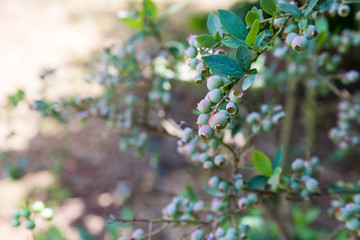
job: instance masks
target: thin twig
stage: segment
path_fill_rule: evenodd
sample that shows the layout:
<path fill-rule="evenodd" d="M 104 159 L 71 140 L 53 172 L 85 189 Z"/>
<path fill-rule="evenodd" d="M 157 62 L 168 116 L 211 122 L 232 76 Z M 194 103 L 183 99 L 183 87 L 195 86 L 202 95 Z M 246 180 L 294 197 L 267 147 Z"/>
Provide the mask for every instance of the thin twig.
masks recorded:
<path fill-rule="evenodd" d="M 344 226 L 345 225 L 339 225 L 334 229 L 327 235 L 322 239 L 324 240 L 332 240 L 341 232 L 345 229 Z"/>

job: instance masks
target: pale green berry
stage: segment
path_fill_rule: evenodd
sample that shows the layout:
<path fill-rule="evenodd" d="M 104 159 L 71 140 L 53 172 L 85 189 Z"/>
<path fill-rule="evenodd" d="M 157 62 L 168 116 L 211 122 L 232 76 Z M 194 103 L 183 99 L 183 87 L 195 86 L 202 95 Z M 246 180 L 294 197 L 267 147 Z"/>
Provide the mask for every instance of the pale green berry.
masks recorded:
<path fill-rule="evenodd" d="M 225 192 L 229 189 L 229 184 L 227 182 L 223 181 L 221 183 L 220 181 L 218 188 L 220 191 Z"/>
<path fill-rule="evenodd" d="M 141 239 L 145 237 L 145 233 L 143 229 L 139 228 L 135 229 L 135 230 L 132 235 L 132 238 L 137 239 Z"/>
<path fill-rule="evenodd" d="M 212 129 L 217 130 L 223 129 L 227 126 L 228 122 L 228 116 L 226 115 L 222 112 L 218 112 L 211 116 L 209 120 L 209 124 Z"/>
<path fill-rule="evenodd" d="M 305 51 L 308 47 L 308 41 L 305 37 L 301 36 L 298 36 L 294 38 L 292 42 L 292 48 L 296 51 L 300 53 L 301 52 Z"/>
<path fill-rule="evenodd" d="M 298 27 L 294 24 L 290 24 L 286 26 L 283 32 L 284 37 L 285 37 L 289 34 L 293 32 L 296 33 L 298 31 Z"/>
<path fill-rule="evenodd" d="M 210 159 L 210 157 L 208 153 L 204 152 L 200 154 L 199 157 L 199 161 L 202 163 L 206 161 L 209 161 Z"/>
<path fill-rule="evenodd" d="M 54 215 L 54 211 L 50 208 L 46 208 L 42 210 L 40 214 L 41 217 L 46 220 L 50 220 L 52 219 Z"/>
<path fill-rule="evenodd" d="M 39 213 L 45 208 L 45 204 L 41 201 L 37 201 L 35 202 L 34 202 L 31 208 L 33 209 L 31 210 L 37 213 Z"/>
<path fill-rule="evenodd" d="M 218 238 L 224 237 L 226 235 L 226 231 L 221 227 L 218 227 L 215 232 L 215 237 Z"/>
<path fill-rule="evenodd" d="M 357 218 L 355 217 L 351 219 L 347 221 L 346 222 L 345 224 L 346 228 L 347 228 L 351 230 L 360 230 L 360 220 Z"/>
<path fill-rule="evenodd" d="M 198 117 L 196 124 L 199 126 L 202 126 L 207 124 L 210 118 L 211 117 L 207 114 L 200 114 Z"/>
<path fill-rule="evenodd" d="M 225 162 L 225 157 L 221 154 L 219 154 L 215 156 L 214 159 L 214 164 L 217 166 L 222 166 Z"/>
<path fill-rule="evenodd" d="M 207 95 L 210 101 L 216 104 L 216 103 L 220 102 L 223 98 L 223 96 L 220 89 L 214 89 L 210 91 Z"/>
<path fill-rule="evenodd" d="M 247 199 L 248 199 L 250 204 L 253 204 L 258 202 L 258 198 L 257 194 L 253 193 L 251 193 L 247 195 Z"/>
<path fill-rule="evenodd" d="M 222 87 L 224 83 L 222 78 L 219 76 L 215 75 L 213 76 L 209 76 L 211 77 L 207 78 L 207 88 L 210 90 L 216 89 Z"/>
<path fill-rule="evenodd" d="M 268 119 L 264 119 L 261 124 L 262 129 L 267 132 L 268 130 L 269 132 L 272 128 L 272 122 Z"/>
<path fill-rule="evenodd" d="M 199 61 L 197 58 L 193 58 L 189 60 L 188 63 L 188 64 L 191 69 L 195 69 Z"/>
<path fill-rule="evenodd" d="M 360 204 L 360 194 L 357 194 L 352 197 L 354 198 L 352 198 L 355 203 Z"/>
<path fill-rule="evenodd" d="M 292 41 L 295 40 L 293 39 L 299 35 L 293 32 L 292 32 L 288 34 L 285 41 L 286 45 L 290 47 L 292 46 Z"/>
<path fill-rule="evenodd" d="M 204 240 L 205 236 L 203 232 L 203 231 L 197 229 L 196 231 L 195 229 L 194 233 L 193 231 L 191 235 L 191 240 Z"/>
<path fill-rule="evenodd" d="M 250 204 L 249 200 L 247 198 L 243 197 L 244 198 L 240 198 L 238 201 L 238 203 L 237 203 L 239 208 L 242 209 L 246 209 Z"/>
<path fill-rule="evenodd" d="M 190 46 L 195 47 L 199 47 L 199 45 L 197 41 L 196 40 L 196 39 L 198 36 L 199 35 L 191 34 L 187 37 L 187 40 Z"/>
<path fill-rule="evenodd" d="M 345 208 L 341 208 L 336 214 L 336 218 L 341 221 L 345 221 L 349 219 L 352 215 L 350 211 Z"/>
<path fill-rule="evenodd" d="M 213 167 L 213 163 L 210 161 L 205 161 L 203 164 L 203 170 L 206 171 L 211 170 Z"/>
<path fill-rule="evenodd" d="M 227 103 L 226 107 L 226 111 L 232 116 L 237 115 L 239 112 L 238 105 L 232 102 L 228 102 L 230 103 Z"/>
<path fill-rule="evenodd" d="M 21 210 L 17 209 L 18 210 L 14 210 L 12 213 L 12 217 L 17 219 L 18 218 L 22 215 L 21 212 Z"/>
<path fill-rule="evenodd" d="M 236 90 L 232 90 L 229 95 L 230 101 L 236 103 L 240 103 L 242 101 L 243 93 L 241 90 L 237 89 Z"/>
<path fill-rule="evenodd" d="M 202 113 L 207 113 L 211 112 L 212 108 L 211 109 L 211 104 L 210 100 L 206 99 L 201 100 L 198 104 L 197 107 L 197 109 Z"/>
<path fill-rule="evenodd" d="M 20 215 L 25 218 L 29 218 L 31 214 L 31 213 L 30 209 L 26 208 L 25 209 L 21 209 L 20 211 Z"/>
<path fill-rule="evenodd" d="M 316 28 L 317 27 L 313 25 L 309 25 L 305 28 L 304 35 L 305 37 L 310 40 L 318 37 L 318 33 Z"/>
<path fill-rule="evenodd" d="M 26 228 L 30 229 L 34 229 L 36 226 L 35 222 L 33 220 L 29 219 L 30 220 L 27 220 L 26 224 Z"/>
<path fill-rule="evenodd" d="M 303 199 L 308 200 L 310 197 L 310 192 L 308 190 L 304 189 L 305 190 L 302 190 L 300 194 Z"/>
<path fill-rule="evenodd" d="M 318 185 L 318 181 L 312 178 L 309 179 L 305 182 L 306 188 L 310 193 L 313 193 L 317 191 Z"/>
<path fill-rule="evenodd" d="M 214 130 L 207 124 L 202 126 L 201 126 L 198 131 L 198 134 L 201 140 L 207 140 L 213 137 L 214 135 Z"/>
<path fill-rule="evenodd" d="M 242 179 L 237 179 L 234 184 L 235 188 L 238 190 L 242 190 L 244 186 L 244 183 Z"/>
<path fill-rule="evenodd" d="M 208 184 L 210 188 L 214 188 L 214 189 L 218 188 L 219 184 L 221 181 L 219 177 L 215 176 L 214 176 L 210 178 L 208 182 Z"/>
<path fill-rule="evenodd" d="M 299 172 L 305 170 L 305 165 L 303 160 L 301 159 L 297 159 L 292 163 L 292 167 L 291 165 L 293 171 L 295 171 Z"/>
<path fill-rule="evenodd" d="M 196 48 L 195 47 L 191 47 L 191 45 L 185 52 L 185 56 L 189 57 L 190 58 L 195 58 L 197 56 L 198 52 Z"/>
<path fill-rule="evenodd" d="M 311 15 L 312 19 L 317 20 L 321 19 L 322 17 L 322 13 L 319 11 L 314 11 Z"/>
<path fill-rule="evenodd" d="M 339 16 L 343 17 L 347 17 L 350 13 L 351 10 L 349 5 L 343 4 L 342 4 L 338 7 L 337 11 Z"/>
<path fill-rule="evenodd" d="M 204 79 L 203 75 L 199 73 L 197 73 L 194 78 L 194 81 L 196 85 L 198 85 L 202 83 L 203 83 Z"/>
<path fill-rule="evenodd" d="M 14 218 L 15 219 L 12 219 L 11 224 L 12 225 L 10 226 L 17 227 L 20 225 L 20 221 L 16 218 Z"/>

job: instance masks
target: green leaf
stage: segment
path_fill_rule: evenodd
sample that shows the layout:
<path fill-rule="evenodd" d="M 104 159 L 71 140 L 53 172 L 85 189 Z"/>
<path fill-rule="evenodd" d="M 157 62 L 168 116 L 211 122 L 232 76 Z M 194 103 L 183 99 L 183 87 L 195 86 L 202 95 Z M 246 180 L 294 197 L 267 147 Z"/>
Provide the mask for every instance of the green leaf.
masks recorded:
<path fill-rule="evenodd" d="M 196 40 L 200 46 L 201 47 L 211 48 L 214 45 L 218 42 L 214 37 L 210 35 L 204 34 L 205 35 L 201 35 L 196 38 Z"/>
<path fill-rule="evenodd" d="M 11 104 L 15 107 L 19 104 L 18 103 L 24 99 L 25 93 L 23 90 L 18 90 L 15 95 L 10 95 L 8 98 Z"/>
<path fill-rule="evenodd" d="M 276 186 L 280 184 L 280 174 L 276 174 L 272 175 L 268 180 L 267 183 L 271 185 Z"/>
<path fill-rule="evenodd" d="M 257 176 L 256 176 L 250 179 L 247 184 L 249 190 L 250 189 L 258 189 L 266 185 L 267 181 L 268 181 L 268 177 L 267 177 L 263 175 L 259 175 Z"/>
<path fill-rule="evenodd" d="M 145 15 L 146 16 L 153 20 L 155 20 L 157 16 L 157 8 L 155 4 L 150 0 L 144 0 L 143 3 L 143 7 Z"/>
<path fill-rule="evenodd" d="M 241 45 L 236 49 L 236 59 L 239 64 L 241 67 L 245 72 L 249 70 L 251 66 L 251 53 L 249 49 L 245 46 Z"/>
<path fill-rule="evenodd" d="M 223 193 L 216 189 L 210 188 L 207 186 L 206 185 L 205 190 L 209 195 L 217 197 L 224 197 L 225 195 L 225 193 Z"/>
<path fill-rule="evenodd" d="M 293 15 L 294 16 L 298 17 L 302 17 L 303 15 L 298 7 L 292 4 L 286 3 L 287 2 L 282 2 L 278 4 L 279 9 L 285 12 Z"/>
<path fill-rule="evenodd" d="M 127 18 L 123 18 L 121 19 L 125 26 L 126 26 L 132 29 L 136 29 L 138 30 L 143 29 L 143 22 L 139 19 Z"/>
<path fill-rule="evenodd" d="M 234 48 L 238 48 L 240 44 L 241 45 L 246 45 L 246 42 L 237 38 L 233 37 L 230 37 L 230 38 L 223 40 L 222 41 L 223 44 L 229 47 Z"/>
<path fill-rule="evenodd" d="M 253 46 L 255 42 L 257 35 L 259 32 L 259 21 L 256 19 L 253 24 L 251 29 L 247 37 L 246 38 L 246 44 L 249 45 Z"/>
<path fill-rule="evenodd" d="M 253 83 L 255 79 L 255 75 L 253 74 L 251 74 L 247 76 L 244 80 L 242 86 L 242 90 L 244 91 L 251 87 L 251 86 Z"/>
<path fill-rule="evenodd" d="M 335 2 L 335 0 L 327 0 L 320 8 L 320 12 L 324 12 L 330 9 L 331 7 Z"/>
<path fill-rule="evenodd" d="M 147 35 L 147 32 L 145 31 L 141 31 L 139 32 L 132 37 L 127 41 L 127 44 L 132 45 L 138 42 L 139 41 L 143 40 Z"/>
<path fill-rule="evenodd" d="M 245 18 L 245 22 L 250 25 L 252 25 L 255 20 L 258 19 L 259 19 L 259 13 L 255 11 L 249 11 L 246 16 Z"/>
<path fill-rule="evenodd" d="M 183 3 L 179 3 L 171 6 L 164 11 L 160 18 L 163 20 L 169 16 L 177 12 L 178 12 L 185 7 L 186 4 L 182 2 Z"/>
<path fill-rule="evenodd" d="M 319 0 L 311 0 L 307 8 L 303 10 L 303 12 L 304 16 L 308 16 L 312 10 L 316 5 L 318 1 Z"/>
<path fill-rule="evenodd" d="M 306 25 L 307 27 L 308 20 L 306 19 L 301 19 L 298 23 L 299 28 L 304 29 L 305 29 Z"/>
<path fill-rule="evenodd" d="M 244 75 L 244 71 L 242 69 L 235 60 L 229 57 L 222 55 L 209 55 L 207 56 L 203 56 L 202 59 L 206 65 L 215 70 L 223 73 L 229 76 L 232 76 L 241 77 Z"/>
<path fill-rule="evenodd" d="M 215 14 L 211 12 L 208 17 L 207 22 L 207 28 L 211 35 L 213 36 L 217 35 L 216 34 L 219 30 L 221 26 L 221 24 L 218 16 Z"/>
<path fill-rule="evenodd" d="M 254 69 L 251 69 L 246 73 L 251 74 L 257 74 L 258 72 L 256 68 L 252 68 Z"/>
<path fill-rule="evenodd" d="M 258 35 L 256 38 L 254 46 L 257 48 L 258 48 L 262 45 L 261 44 L 265 37 L 265 31 L 264 31 L 259 34 Z"/>
<path fill-rule="evenodd" d="M 275 12 L 276 14 L 276 8 L 277 10 L 275 0 L 260 0 L 260 5 L 263 10 L 267 13 L 272 16 Z"/>
<path fill-rule="evenodd" d="M 231 12 L 227 10 L 219 9 L 218 11 L 219 17 L 221 24 L 227 32 L 235 37 L 240 39 L 245 40 L 248 33 L 245 24 L 241 19 L 241 18 L 232 12 Z"/>
<path fill-rule="evenodd" d="M 276 169 L 276 168 L 280 167 L 283 159 L 283 146 L 281 146 L 276 153 L 273 160 L 272 165 L 272 169 Z"/>
<path fill-rule="evenodd" d="M 187 198 L 192 201 L 197 201 L 199 197 L 198 196 L 195 191 L 191 185 L 186 185 L 185 189 L 185 193 L 182 195 L 186 198 Z"/>
<path fill-rule="evenodd" d="M 264 153 L 260 151 L 254 151 L 253 156 L 253 163 L 256 170 L 260 173 L 268 177 L 270 177 L 272 174 L 272 168 L 270 159 Z"/>

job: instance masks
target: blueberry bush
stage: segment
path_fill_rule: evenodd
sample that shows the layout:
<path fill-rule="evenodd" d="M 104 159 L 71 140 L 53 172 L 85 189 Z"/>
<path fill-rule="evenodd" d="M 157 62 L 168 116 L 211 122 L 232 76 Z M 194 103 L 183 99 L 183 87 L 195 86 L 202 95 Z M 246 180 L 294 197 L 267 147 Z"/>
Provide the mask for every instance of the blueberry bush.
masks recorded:
<path fill-rule="evenodd" d="M 142 239 L 153 239 L 166 228 L 181 227 L 192 230 L 184 234 L 184 238 L 193 240 L 278 239 L 355 239 L 360 236 L 360 182 L 346 182 L 341 179 L 332 178 L 332 182 L 321 180 L 325 160 L 314 155 L 320 152 L 316 140 L 317 122 L 324 105 L 317 99 L 332 98 L 327 110 L 336 116 L 336 123 L 329 128 L 328 136 L 344 158 L 359 151 L 360 97 L 355 87 L 359 79 L 359 72 L 355 69 L 347 69 L 344 63 L 351 54 L 359 57 L 360 43 L 358 0 L 306 0 L 300 1 L 262 0 L 240 16 L 232 11 L 221 9 L 209 14 L 206 23 L 208 34 L 189 34 L 186 45 L 181 41 L 167 40 L 162 30 L 168 16 L 180 9 L 180 4 L 171 7 L 160 14 L 155 4 L 150 0 L 144 0 L 137 11 L 118 11 L 118 16 L 125 25 L 138 32 L 124 44 L 121 50 L 110 48 L 105 50 L 96 69 L 85 81 L 99 83 L 105 90 L 100 97 L 76 97 L 55 102 L 40 100 L 32 103 L 31 107 L 45 117 L 53 117 L 65 124 L 73 117 L 83 120 L 93 117 L 105 118 L 110 129 L 120 134 L 119 145 L 122 151 L 131 150 L 138 156 L 146 155 L 155 159 L 159 157 L 158 152 L 162 150 L 149 145 L 151 138 L 168 135 L 177 138 L 177 151 L 188 158 L 195 168 L 201 167 L 208 180 L 203 187 L 206 194 L 197 194 L 193 187 L 187 186 L 164 207 L 158 218 L 150 219 L 110 215 L 108 223 L 148 223 L 149 229 L 135 228 L 130 235 L 115 237 L 119 240 Z M 192 88 L 191 84 L 207 90 L 206 95 L 187 111 L 197 115 L 197 122 L 184 122 L 180 119 L 173 119 L 168 114 L 177 85 L 187 82 L 185 87 Z M 297 205 L 316 206 L 321 205 L 321 211 L 327 209 L 329 221 L 336 221 L 337 227 L 324 233 L 320 231 L 313 231 L 310 226 L 318 216 L 318 209 L 298 210 Z M 29 209 L 14 212 L 13 226 L 18 226 L 20 217 L 27 218 L 27 228 L 34 228 L 35 224 L 30 217 Z M 36 201 L 31 209 L 47 220 L 52 218 L 53 212 Z M 296 131 L 302 141 L 295 158 L 292 151 L 291 136 Z M 257 143 L 265 144 L 269 142 L 276 147 L 269 155 L 258 149 Z M 139 47 L 140 43 L 146 43 L 150 39 L 155 39 L 156 43 L 148 53 Z M 262 227 L 250 220 L 252 215 L 265 216 Z M 341 27 L 343 19 L 350 19 L 356 26 L 351 28 Z M 300 88 L 303 96 L 301 109 L 297 109 L 296 103 Z M 263 103 L 254 102 L 254 96 L 264 94 Z M 304 120 L 296 126 L 299 111 Z M 285 221 L 286 214 L 293 216 L 294 221 Z M 331 22 L 336 21 L 336 29 Z"/>

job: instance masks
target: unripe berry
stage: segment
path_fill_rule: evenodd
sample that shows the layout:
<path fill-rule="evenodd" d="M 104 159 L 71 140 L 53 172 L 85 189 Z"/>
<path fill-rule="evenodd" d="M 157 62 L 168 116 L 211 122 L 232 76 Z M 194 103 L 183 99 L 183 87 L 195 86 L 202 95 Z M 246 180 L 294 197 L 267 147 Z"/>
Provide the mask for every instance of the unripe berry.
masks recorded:
<path fill-rule="evenodd" d="M 261 126 L 264 131 L 266 131 L 266 132 L 271 130 L 272 128 L 272 122 L 268 119 L 264 119 L 262 122 Z"/>
<path fill-rule="evenodd" d="M 270 109 L 269 105 L 267 104 L 262 104 L 260 110 L 261 108 L 261 113 L 266 114 L 267 114 Z"/>
<path fill-rule="evenodd" d="M 201 114 L 198 116 L 197 123 L 196 121 L 197 126 L 202 126 L 207 124 L 210 118 L 211 117 L 207 114 Z"/>
<path fill-rule="evenodd" d="M 349 5 L 343 4 L 342 4 L 338 7 L 337 11 L 339 16 L 343 17 L 347 17 L 350 13 L 351 10 Z"/>
<path fill-rule="evenodd" d="M 248 114 L 246 118 L 246 122 L 249 124 L 253 124 L 259 121 L 260 121 L 261 117 L 260 119 L 260 114 L 256 112 L 251 112 L 253 113 Z"/>
<path fill-rule="evenodd" d="M 192 232 L 191 236 L 191 240 L 203 240 L 204 238 L 204 233 L 200 230 L 199 229 L 195 230 L 194 232 Z"/>
<path fill-rule="evenodd" d="M 241 90 L 237 89 L 236 90 L 232 90 L 229 95 L 230 101 L 234 102 L 235 103 L 240 103 L 242 101 L 243 93 Z"/>
<path fill-rule="evenodd" d="M 12 213 L 12 217 L 17 219 L 18 218 L 21 216 L 21 210 L 17 209 L 18 210 L 14 210 Z"/>
<path fill-rule="evenodd" d="M 341 221 L 345 221 L 349 219 L 351 216 L 352 215 L 350 211 L 345 208 L 343 208 L 339 209 L 336 213 L 336 218 Z"/>
<path fill-rule="evenodd" d="M 221 199 L 213 198 L 211 201 L 211 210 L 217 212 L 217 211 L 221 211 L 225 209 L 226 207 L 226 206 Z"/>
<path fill-rule="evenodd" d="M 199 62 L 200 61 L 196 58 L 193 58 L 189 60 L 188 63 L 188 64 L 191 69 L 195 69 L 196 67 Z"/>
<path fill-rule="evenodd" d="M 214 130 L 207 124 L 202 126 L 201 126 L 198 131 L 198 134 L 201 140 L 207 140 L 213 137 L 214 135 Z"/>
<path fill-rule="evenodd" d="M 25 209 L 21 209 L 20 211 L 20 215 L 25 218 L 29 218 L 30 214 L 31 216 L 31 211 L 27 208 Z"/>
<path fill-rule="evenodd" d="M 196 37 L 197 39 L 198 35 L 192 34 L 190 34 L 187 39 L 190 46 L 195 47 L 199 47 L 199 45 L 197 41 L 196 42 Z"/>
<path fill-rule="evenodd" d="M 206 69 L 203 61 L 199 61 L 197 65 L 196 66 L 196 71 L 201 74 L 205 73 Z"/>
<path fill-rule="evenodd" d="M 310 192 L 308 190 L 304 189 L 305 190 L 302 190 L 300 194 L 303 199 L 308 200 L 310 196 Z"/>
<path fill-rule="evenodd" d="M 311 15 L 312 19 L 317 20 L 321 19 L 322 17 L 322 13 L 319 11 L 314 11 Z"/>
<path fill-rule="evenodd" d="M 304 36 L 308 39 L 310 40 L 315 38 L 319 35 L 318 34 L 316 27 L 313 25 L 308 25 L 305 30 L 304 32 Z"/>
<path fill-rule="evenodd" d="M 135 229 L 135 230 L 132 235 L 132 238 L 136 239 L 140 239 L 145 237 L 145 233 L 143 229 L 139 228 Z"/>
<path fill-rule="evenodd" d="M 253 204 L 258 202 L 258 198 L 257 194 L 253 193 L 251 193 L 247 195 L 247 199 L 249 200 L 250 204 Z"/>
<path fill-rule="evenodd" d="M 300 184 L 296 181 L 292 181 L 290 185 L 291 189 L 295 191 L 298 191 L 300 188 Z"/>
<path fill-rule="evenodd" d="M 355 20 L 360 20 L 360 11 L 357 11 L 355 15 Z"/>
<path fill-rule="evenodd" d="M 239 111 L 237 104 L 233 103 L 234 102 L 231 102 L 227 103 L 226 107 L 226 111 L 232 116 L 237 115 Z"/>
<path fill-rule="evenodd" d="M 215 176 L 214 176 L 210 178 L 208 182 L 209 187 L 212 188 L 218 188 L 218 186 L 220 182 L 221 181 L 219 177 Z"/>
<path fill-rule="evenodd" d="M 213 163 L 210 161 L 205 161 L 203 164 L 203 170 L 206 171 L 211 170 L 213 167 Z"/>
<path fill-rule="evenodd" d="M 360 194 L 357 194 L 352 197 L 354 198 L 352 198 L 355 203 L 360 204 Z"/>
<path fill-rule="evenodd" d="M 219 49 L 215 51 L 214 54 L 222 55 L 226 55 L 228 53 L 226 51 L 222 49 Z"/>
<path fill-rule="evenodd" d="M 194 78 L 194 81 L 196 85 L 198 85 L 202 83 L 203 83 L 204 79 L 203 75 L 199 73 L 197 73 Z"/>
<path fill-rule="evenodd" d="M 215 75 L 213 76 L 209 76 L 211 77 L 207 78 L 207 87 L 210 91 L 211 90 L 222 87 L 224 83 L 222 78 L 219 76 Z"/>
<path fill-rule="evenodd" d="M 185 52 L 185 56 L 186 56 L 190 58 L 195 58 L 197 56 L 198 52 L 196 48 L 194 47 L 189 47 Z"/>
<path fill-rule="evenodd" d="M 312 178 L 311 178 L 307 180 L 305 184 L 306 185 L 306 189 L 311 193 L 313 193 L 317 191 L 318 185 L 318 181 Z"/>
<path fill-rule="evenodd" d="M 292 32 L 288 34 L 285 41 L 286 45 L 290 47 L 292 46 L 292 41 L 295 40 L 293 39 L 299 35 L 293 32 Z"/>
<path fill-rule="evenodd" d="M 220 183 L 218 187 L 219 190 L 223 192 L 226 192 L 229 188 L 229 184 L 227 182 L 223 181 L 221 182 Z"/>
<path fill-rule="evenodd" d="M 203 162 L 211 160 L 210 159 L 209 153 L 208 155 L 206 152 L 204 152 L 200 154 L 199 157 L 199 161 L 203 163 Z"/>
<path fill-rule="evenodd" d="M 214 89 L 210 91 L 207 95 L 210 101 L 216 104 L 217 103 L 221 101 L 223 97 L 223 96 L 220 89 Z"/>
<path fill-rule="evenodd" d="M 40 201 L 37 201 L 33 203 L 32 207 L 31 207 L 34 212 L 39 213 L 45 208 L 45 207 L 44 203 Z"/>
<path fill-rule="evenodd" d="M 353 70 L 352 70 L 348 72 L 347 72 L 344 77 L 346 78 L 344 79 L 346 83 L 352 83 L 358 80 L 359 76 L 359 73 L 357 71 Z"/>
<path fill-rule="evenodd" d="M 360 230 L 360 220 L 357 218 L 355 217 L 351 219 L 345 222 L 347 223 L 345 224 L 346 228 L 347 228 L 351 230 Z"/>
<path fill-rule="evenodd" d="M 196 213 L 197 212 L 200 210 L 204 209 L 205 207 L 205 203 L 202 201 L 197 201 L 194 205 L 193 209 Z"/>
<path fill-rule="evenodd" d="M 16 218 L 14 218 L 15 219 L 12 219 L 11 224 L 12 225 L 10 226 L 17 227 L 20 225 L 20 221 Z"/>
<path fill-rule="evenodd" d="M 217 113 L 216 113 L 210 117 L 209 122 L 210 127 L 215 130 L 218 130 L 223 129 L 227 126 L 228 122 L 228 116 L 221 111 Z"/>
<path fill-rule="evenodd" d="M 242 179 L 237 179 L 234 184 L 235 188 L 238 190 L 242 190 L 244 185 L 244 183 Z"/>
<path fill-rule="evenodd" d="M 250 204 L 248 199 L 244 197 L 242 199 L 241 197 L 238 201 L 238 207 L 241 209 L 246 209 L 249 205 Z"/>
<path fill-rule="evenodd" d="M 36 225 L 34 221 L 30 219 L 26 222 L 26 228 L 30 229 L 34 229 Z"/>
<path fill-rule="evenodd" d="M 293 171 L 295 171 L 299 172 L 304 170 L 305 169 L 305 165 L 303 160 L 301 159 L 297 159 L 292 163 L 292 167 L 291 165 Z"/>
<path fill-rule="evenodd" d="M 210 100 L 206 99 L 201 100 L 198 104 L 197 107 L 197 109 L 202 113 L 207 113 L 211 112 L 212 108 L 211 109 L 211 104 Z"/>
<path fill-rule="evenodd" d="M 298 31 L 298 27 L 294 24 L 290 24 L 286 26 L 283 32 L 283 36 L 285 37 L 289 34 L 293 32 L 296 33 Z"/>
<path fill-rule="evenodd" d="M 215 232 L 215 237 L 218 238 L 224 237 L 226 235 L 226 231 L 221 227 L 218 227 Z"/>
<path fill-rule="evenodd" d="M 42 210 L 40 214 L 41 217 L 46 220 L 50 220 L 52 219 L 54 215 L 54 211 L 50 208 L 46 208 Z"/>
<path fill-rule="evenodd" d="M 215 156 L 214 159 L 214 164 L 217 166 L 222 166 L 225 162 L 225 157 L 223 155 L 219 154 Z"/>
<path fill-rule="evenodd" d="M 245 224 L 239 224 L 238 228 L 240 231 L 245 233 L 249 231 L 250 228 L 249 225 Z"/>
<path fill-rule="evenodd" d="M 294 38 L 292 42 L 292 48 L 296 51 L 300 53 L 301 52 L 305 51 L 308 47 L 308 41 L 305 37 L 301 36 L 298 36 Z"/>

